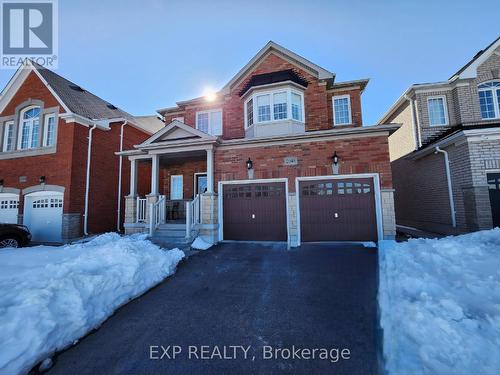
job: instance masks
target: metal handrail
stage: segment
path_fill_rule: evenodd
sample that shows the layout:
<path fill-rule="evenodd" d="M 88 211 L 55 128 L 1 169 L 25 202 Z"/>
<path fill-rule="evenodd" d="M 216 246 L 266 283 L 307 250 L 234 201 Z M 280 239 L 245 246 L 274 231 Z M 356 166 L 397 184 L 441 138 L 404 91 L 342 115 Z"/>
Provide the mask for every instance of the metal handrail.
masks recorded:
<path fill-rule="evenodd" d="M 160 196 L 158 201 L 150 204 L 150 211 L 149 230 L 151 237 L 155 231 L 165 218 L 165 196 Z"/>

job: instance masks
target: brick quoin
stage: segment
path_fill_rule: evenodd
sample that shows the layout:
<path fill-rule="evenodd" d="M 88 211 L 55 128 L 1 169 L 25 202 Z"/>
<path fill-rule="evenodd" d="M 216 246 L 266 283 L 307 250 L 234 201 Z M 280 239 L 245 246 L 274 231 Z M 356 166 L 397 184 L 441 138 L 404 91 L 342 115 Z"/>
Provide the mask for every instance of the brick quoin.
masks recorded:
<path fill-rule="evenodd" d="M 335 150 L 340 158 L 339 174 L 370 173 L 380 173 L 381 188 L 392 188 L 392 179 L 388 148 L 388 141 L 386 135 L 353 139 L 346 139 L 331 141 L 307 142 L 298 144 L 276 145 L 260 147 L 253 147 L 233 149 L 216 149 L 215 156 L 215 181 L 240 180 L 248 179 L 246 163 L 249 157 L 253 160 L 254 178 L 258 179 L 279 178 L 289 178 L 289 192 L 295 192 L 295 178 L 305 176 L 323 176 L 332 174 L 332 156 Z M 298 157 L 298 166 L 284 166 L 284 158 L 289 156 Z"/>

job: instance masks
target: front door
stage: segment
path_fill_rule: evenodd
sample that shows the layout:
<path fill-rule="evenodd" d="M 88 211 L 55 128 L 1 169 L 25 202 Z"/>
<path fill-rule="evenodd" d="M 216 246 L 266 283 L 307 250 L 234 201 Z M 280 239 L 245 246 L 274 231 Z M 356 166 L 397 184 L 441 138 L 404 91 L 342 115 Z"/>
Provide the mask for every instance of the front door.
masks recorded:
<path fill-rule="evenodd" d="M 496 173 L 488 173 L 487 178 L 489 189 L 490 204 L 491 206 L 493 223 L 493 227 L 500 227 L 500 172 Z"/>
<path fill-rule="evenodd" d="M 205 174 L 196 174 L 195 177 L 195 187 L 194 196 L 205 193 L 207 189 L 207 175 Z"/>

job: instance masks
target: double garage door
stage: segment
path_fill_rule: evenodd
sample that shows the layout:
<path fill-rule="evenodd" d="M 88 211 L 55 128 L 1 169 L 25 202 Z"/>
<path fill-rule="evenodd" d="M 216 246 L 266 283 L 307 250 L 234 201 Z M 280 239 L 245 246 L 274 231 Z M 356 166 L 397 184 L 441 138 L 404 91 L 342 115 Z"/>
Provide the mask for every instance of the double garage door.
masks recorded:
<path fill-rule="evenodd" d="M 333 179 L 298 181 L 298 198 L 299 208 L 298 212 L 301 238 L 301 242 L 326 241 L 377 241 L 377 231 L 374 188 L 373 178 L 339 179 Z M 287 241 L 286 182 L 261 182 L 245 184 L 223 184 L 223 239 L 228 240 L 272 241 Z"/>

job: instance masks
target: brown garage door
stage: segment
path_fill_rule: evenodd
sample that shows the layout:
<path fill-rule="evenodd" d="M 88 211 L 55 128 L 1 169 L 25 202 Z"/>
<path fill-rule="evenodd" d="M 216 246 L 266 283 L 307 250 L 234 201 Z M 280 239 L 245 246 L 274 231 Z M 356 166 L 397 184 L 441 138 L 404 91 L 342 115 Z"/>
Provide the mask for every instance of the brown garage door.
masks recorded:
<path fill-rule="evenodd" d="M 285 183 L 276 183 L 228 184 L 223 186 L 223 228 L 225 240 L 282 241 L 287 241 L 286 214 L 286 202 Z"/>
<path fill-rule="evenodd" d="M 377 241 L 377 231 L 373 179 L 368 178 L 364 179 L 340 179 L 305 181 L 299 183 L 300 207 L 301 241 Z"/>

